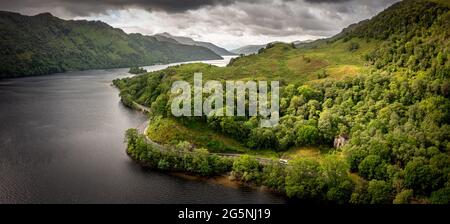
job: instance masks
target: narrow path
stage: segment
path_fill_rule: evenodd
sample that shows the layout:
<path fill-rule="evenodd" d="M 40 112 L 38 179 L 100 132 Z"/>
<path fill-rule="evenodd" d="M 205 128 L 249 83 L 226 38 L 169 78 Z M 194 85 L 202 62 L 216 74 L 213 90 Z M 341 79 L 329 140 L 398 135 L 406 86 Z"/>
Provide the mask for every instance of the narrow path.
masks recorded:
<path fill-rule="evenodd" d="M 151 112 L 151 108 L 147 107 L 137 103 L 138 102 L 133 102 L 133 105 L 137 107 L 137 109 L 138 109 L 143 112 L 149 113 Z"/>
<path fill-rule="evenodd" d="M 152 140 L 146 135 L 150 120 L 147 120 L 137 127 L 138 133 L 144 135 L 146 141 L 155 148 L 159 150 L 166 150 L 168 149 L 164 146 Z M 241 156 L 246 154 L 225 153 L 209 153 L 211 154 L 223 157 L 235 158 L 239 158 Z M 151 112 L 151 108 L 145 106 L 137 103 L 138 102 L 133 102 L 133 105 L 139 110 L 145 113 L 149 113 Z M 263 164 L 267 164 L 273 161 L 273 159 L 261 157 L 251 156 L 253 157 L 261 163 Z M 287 164 L 288 160 L 283 159 L 279 159 L 280 164 Z"/>

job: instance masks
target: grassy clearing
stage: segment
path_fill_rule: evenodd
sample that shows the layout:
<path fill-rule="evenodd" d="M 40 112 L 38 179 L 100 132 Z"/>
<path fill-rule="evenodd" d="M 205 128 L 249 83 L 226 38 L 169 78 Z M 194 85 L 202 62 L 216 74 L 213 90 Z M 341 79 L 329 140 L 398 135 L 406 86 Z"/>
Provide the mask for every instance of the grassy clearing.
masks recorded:
<path fill-rule="evenodd" d="M 254 155 L 271 158 L 278 158 L 279 156 L 277 153 L 270 149 L 264 150 L 251 150 L 236 140 L 214 131 L 204 123 L 198 122 L 186 122 L 183 124 L 176 120 L 171 118 L 165 118 L 157 117 L 151 121 L 146 133 L 149 138 L 158 143 L 163 144 L 177 144 L 183 141 L 187 141 L 191 143 L 196 147 L 200 147 L 207 148 L 210 152 L 223 153 L 238 153 Z"/>
<path fill-rule="evenodd" d="M 374 49 L 379 44 L 376 40 L 367 41 L 356 38 L 354 38 L 345 42 L 341 40 L 331 43 L 323 42 L 312 48 L 307 49 L 305 48 L 294 49 L 291 45 L 283 43 L 278 43 L 258 54 L 237 58 L 230 66 L 224 67 L 219 67 L 198 63 L 175 66 L 163 71 L 167 74 L 171 80 L 186 80 L 192 82 L 192 77 L 195 72 L 203 72 L 203 80 L 278 80 L 284 83 L 297 83 L 299 84 L 324 78 L 329 79 L 341 79 L 363 73 L 365 73 L 371 68 L 365 65 L 363 56 Z M 349 49 L 352 44 L 356 44 L 358 48 L 353 50 Z M 325 72 L 327 77 L 320 77 Z"/>
<path fill-rule="evenodd" d="M 330 148 L 325 147 L 309 146 L 302 146 L 300 147 L 294 147 L 285 152 L 281 153 L 280 156 L 281 158 L 286 159 L 306 158 L 310 158 L 319 160 L 320 159 L 330 151 Z"/>
<path fill-rule="evenodd" d="M 318 159 L 329 151 L 329 149 L 312 146 L 304 147 L 296 147 L 284 152 L 277 152 L 272 149 L 251 149 L 242 144 L 238 141 L 234 139 L 219 133 L 213 130 L 205 124 L 201 122 L 185 122 L 184 124 L 172 118 L 167 118 L 157 117 L 151 121 L 146 133 L 149 138 L 158 143 L 168 145 L 173 145 L 183 141 L 187 141 L 191 143 L 196 147 L 200 147 L 207 148 L 210 152 L 221 153 L 236 153 L 253 155 L 261 157 L 272 158 L 294 159 L 300 157 L 305 157 Z"/>
<path fill-rule="evenodd" d="M 326 61 L 327 65 L 324 67 L 311 73 L 306 73 L 308 76 L 308 80 L 313 80 L 318 79 L 317 72 L 323 72 L 325 69 L 328 79 L 335 79 L 339 80 L 345 77 L 351 77 L 365 72 L 371 68 L 365 65 L 365 62 L 363 56 L 374 49 L 377 45 L 377 41 L 364 41 L 357 38 L 354 38 L 345 42 L 341 40 L 331 43 L 323 43 L 316 47 L 311 49 L 299 49 L 299 51 L 303 53 L 305 57 Z M 349 49 L 351 44 L 355 44 L 360 47 L 352 51 Z"/>
<path fill-rule="evenodd" d="M 272 149 L 251 149 L 242 144 L 237 140 L 216 132 L 205 124 L 200 122 L 185 122 L 184 124 L 174 119 L 157 117 L 152 120 L 146 134 L 149 138 L 158 143 L 173 145 L 183 141 L 187 141 L 191 143 L 196 147 L 200 147 L 207 148 L 210 152 L 221 153 L 236 153 L 253 155 L 261 157 L 273 158 L 292 159 L 303 157 L 318 159 L 329 152 L 329 148 L 312 146 L 298 147 L 293 148 L 285 152 L 277 152 Z"/>

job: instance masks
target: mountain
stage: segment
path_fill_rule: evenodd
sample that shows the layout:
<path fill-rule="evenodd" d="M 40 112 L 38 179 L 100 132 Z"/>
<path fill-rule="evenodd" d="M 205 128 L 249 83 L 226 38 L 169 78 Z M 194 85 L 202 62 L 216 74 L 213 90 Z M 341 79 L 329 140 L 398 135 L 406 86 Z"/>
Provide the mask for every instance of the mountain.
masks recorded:
<path fill-rule="evenodd" d="M 178 36 L 172 36 L 171 34 L 167 33 L 160 33 L 162 34 L 157 34 L 154 36 L 160 40 L 165 40 L 171 42 L 174 40 L 179 43 L 182 44 L 194 46 L 201 46 L 207 48 L 211 50 L 217 54 L 223 56 L 231 55 L 235 55 L 235 54 L 223 48 L 217 46 L 211 43 L 207 42 L 196 41 L 191 38 Z"/>
<path fill-rule="evenodd" d="M 305 40 L 303 41 L 294 41 L 291 43 L 295 46 L 298 46 L 314 42 L 314 40 Z"/>
<path fill-rule="evenodd" d="M 155 35 L 152 37 L 154 37 L 159 41 L 169 42 L 172 43 L 176 44 L 180 44 L 180 42 L 179 42 L 174 39 L 161 35 Z M 190 45 L 189 43 L 188 45 Z"/>
<path fill-rule="evenodd" d="M 238 55 L 247 55 L 254 54 L 258 53 L 261 49 L 263 49 L 268 45 L 248 45 L 230 51 Z M 291 43 L 295 45 L 297 45 L 296 46 L 313 42 L 313 40 L 307 40 L 303 41 L 295 41 Z M 273 42 L 269 44 L 273 44 L 280 43 L 282 42 Z"/>
<path fill-rule="evenodd" d="M 259 50 L 264 48 L 267 46 L 265 45 L 248 45 L 246 46 L 245 46 L 235 49 L 230 52 L 232 52 L 239 55 L 247 55 L 254 54 L 258 53 Z"/>
<path fill-rule="evenodd" d="M 120 94 L 124 103 L 137 102 L 151 107 L 154 113 L 148 138 L 165 145 L 181 142 L 187 146 L 193 145 L 218 153 L 243 153 L 257 156 L 242 157 L 224 171 L 236 173 L 235 178 L 247 183 L 260 184 L 285 192 L 289 197 L 338 203 L 373 204 L 431 203 L 450 204 L 450 37 L 450 4 L 443 0 L 405 0 L 396 3 L 372 18 L 350 26 L 333 37 L 295 46 L 294 44 L 272 43 L 258 53 L 233 59 L 227 67 L 217 67 L 199 63 L 179 66 L 137 77 L 114 81 L 121 90 Z M 278 126 L 270 128 L 259 127 L 258 117 L 204 117 L 190 120 L 177 118 L 170 115 L 170 105 L 173 95 L 168 87 L 175 77 L 192 81 L 195 72 L 203 72 L 203 80 L 249 80 L 280 81 L 280 120 Z M 128 148 L 138 161 L 158 165 L 161 154 L 138 143 Z M 265 157 L 289 160 L 287 165 L 259 164 L 256 157 Z M 165 164 L 164 169 L 180 169 L 181 165 L 174 163 Z M 338 141 L 344 145 L 333 144 Z"/>
<path fill-rule="evenodd" d="M 37 75 L 74 70 L 143 66 L 158 63 L 165 63 L 195 60 L 220 59 L 222 58 L 210 50 L 200 46 L 190 46 L 172 42 L 160 41 L 154 37 L 137 34 L 127 34 L 121 30 L 99 21 L 83 21 L 63 20 L 46 13 L 33 16 L 26 16 L 16 13 L 1 11 L 0 16 L 0 78 Z"/>

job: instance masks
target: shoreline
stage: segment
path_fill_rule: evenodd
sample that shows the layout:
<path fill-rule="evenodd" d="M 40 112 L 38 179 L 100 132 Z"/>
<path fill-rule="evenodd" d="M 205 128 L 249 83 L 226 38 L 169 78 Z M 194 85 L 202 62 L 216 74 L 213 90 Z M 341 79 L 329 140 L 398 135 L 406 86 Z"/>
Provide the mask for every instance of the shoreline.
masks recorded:
<path fill-rule="evenodd" d="M 206 183 L 210 184 L 223 186 L 228 188 L 239 189 L 248 189 L 254 191 L 263 192 L 268 193 L 287 198 L 286 194 L 282 192 L 277 191 L 265 186 L 245 183 L 235 179 L 231 174 L 209 177 L 205 177 L 197 175 L 184 172 L 167 172 L 168 175 L 187 180 L 192 181 L 206 182 Z"/>
<path fill-rule="evenodd" d="M 223 186 L 227 188 L 240 189 L 249 189 L 253 191 L 263 192 L 271 194 L 282 197 L 288 199 L 286 193 L 263 185 L 259 185 L 254 183 L 246 183 L 238 179 L 229 172 L 225 174 L 213 176 L 203 176 L 193 173 L 185 171 L 166 171 L 153 168 L 144 161 L 140 161 L 129 154 L 127 150 L 126 151 L 127 156 L 136 163 L 143 168 L 152 170 L 160 172 L 165 174 L 171 176 L 191 181 L 196 181 L 203 182 L 214 185 L 218 185 Z M 143 135 L 147 143 L 164 151 L 164 146 L 151 140 L 146 134 L 150 123 L 150 118 L 149 118 L 142 124 L 141 124 L 136 128 L 139 134 Z M 144 106 L 133 101 L 131 107 L 124 104 L 127 107 L 133 110 L 138 111 L 146 115 L 151 114 L 151 108 Z M 208 153 L 212 155 L 217 155 L 222 157 L 235 158 L 242 155 L 240 154 L 230 154 L 212 153 Z M 257 157 L 258 160 L 263 163 L 269 161 L 270 159 Z M 111 85 L 120 90 L 117 86 L 112 83 Z M 142 127 L 144 123 L 146 125 Z"/>
<path fill-rule="evenodd" d="M 14 76 L 10 76 L 0 77 L 0 80 L 18 79 L 25 78 L 34 77 L 59 75 L 67 73 L 78 72 L 100 71 L 109 70 L 124 70 L 129 69 L 134 66 L 128 66 L 124 67 L 120 66 L 112 66 L 110 67 L 91 68 L 83 69 L 71 69 L 64 71 L 39 74 L 26 75 Z M 199 63 L 211 61 L 227 60 L 226 59 L 227 57 L 231 57 L 236 56 L 237 58 L 237 55 L 217 55 L 221 57 L 222 58 L 208 59 L 190 60 L 175 61 L 166 63 L 158 63 L 142 65 L 136 66 L 139 67 L 149 67 L 162 65 L 166 65 L 171 66 L 180 64 Z"/>
<path fill-rule="evenodd" d="M 138 160 L 128 153 L 127 149 L 126 151 L 127 156 L 134 162 L 138 164 L 142 168 L 163 173 L 163 174 L 186 180 L 192 181 L 203 182 L 214 185 L 218 185 L 223 186 L 228 188 L 239 189 L 248 189 L 254 191 L 263 192 L 273 194 L 282 197 L 287 198 L 287 195 L 283 192 L 279 191 L 263 185 L 259 185 L 252 183 L 246 183 L 239 180 L 229 172 L 220 175 L 208 176 L 202 176 L 191 172 L 185 171 L 167 171 L 156 169 L 150 165 L 145 161 Z M 154 142 L 145 135 L 145 133 L 148 127 L 149 120 L 143 122 L 147 125 L 143 128 L 144 134 L 140 133 L 146 138 L 147 144 L 156 145 L 162 149 L 165 147 Z M 145 113 L 145 111 L 137 109 L 139 111 Z"/>
<path fill-rule="evenodd" d="M 227 188 L 238 189 L 246 189 L 254 191 L 269 193 L 278 196 L 288 199 L 286 194 L 282 192 L 270 188 L 263 185 L 258 185 L 251 183 L 245 183 L 241 181 L 236 179 L 230 172 L 225 174 L 213 176 L 203 176 L 193 173 L 185 171 L 165 171 L 154 168 L 150 166 L 144 161 L 140 161 L 134 158 L 127 152 L 127 156 L 135 163 L 145 170 L 154 171 L 170 176 L 190 181 L 202 182 L 207 183 L 213 185 L 217 185 L 222 186 Z"/>

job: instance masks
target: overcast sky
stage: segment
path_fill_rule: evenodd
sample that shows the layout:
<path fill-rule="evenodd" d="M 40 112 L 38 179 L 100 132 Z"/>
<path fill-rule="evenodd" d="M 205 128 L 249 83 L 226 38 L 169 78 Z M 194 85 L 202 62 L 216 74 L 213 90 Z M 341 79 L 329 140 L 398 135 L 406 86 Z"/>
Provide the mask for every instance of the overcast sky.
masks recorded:
<path fill-rule="evenodd" d="M 88 0 L 0 0 L 0 10 L 7 11 L 13 11 L 28 15 L 33 15 L 44 12 L 49 12 L 56 16 L 66 19 L 76 19 L 99 20 L 103 21 L 114 27 L 120 28 L 129 33 L 135 32 L 150 35 L 167 31 L 173 35 L 188 36 L 198 40 L 211 42 L 220 46 L 231 49 L 250 44 L 264 44 L 274 41 L 290 41 L 313 39 L 332 36 L 351 24 L 371 17 L 399 0 L 239 0 L 98 0 L 94 1 Z"/>

